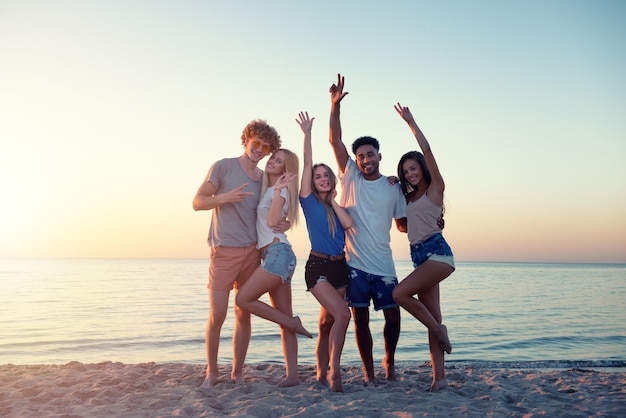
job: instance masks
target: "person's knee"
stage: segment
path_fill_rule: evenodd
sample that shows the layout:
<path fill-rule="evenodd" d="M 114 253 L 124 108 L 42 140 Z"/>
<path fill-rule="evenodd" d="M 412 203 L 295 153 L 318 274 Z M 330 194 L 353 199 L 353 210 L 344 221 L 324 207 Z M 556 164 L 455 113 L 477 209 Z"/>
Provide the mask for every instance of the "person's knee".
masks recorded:
<path fill-rule="evenodd" d="M 384 309 L 385 322 L 388 324 L 399 324 L 400 320 L 400 312 L 399 308 L 395 307 L 395 308 Z"/>
<path fill-rule="evenodd" d="M 346 309 L 342 309 L 337 315 L 335 319 L 335 321 L 342 324 L 343 325 L 347 326 L 350 322 L 351 316 L 350 310 L 346 307 Z"/>
<path fill-rule="evenodd" d="M 352 311 L 355 325 L 357 329 L 361 327 L 364 328 L 368 327 L 369 323 L 369 315 L 368 308 L 353 308 Z"/>
<path fill-rule="evenodd" d="M 394 301 L 395 302 L 401 305 L 402 305 L 404 301 L 406 296 L 404 295 L 398 287 L 395 287 L 392 292 L 392 297 Z"/>
<path fill-rule="evenodd" d="M 235 300 L 236 307 L 238 307 L 245 310 L 248 303 L 249 302 L 247 298 L 239 292 L 239 293 L 236 294 Z"/>
<path fill-rule="evenodd" d="M 244 322 L 250 322 L 250 316 L 251 316 L 250 312 L 244 309 L 240 306 L 238 306 L 235 302 L 235 306 L 233 307 L 234 317 L 235 315 L 235 320 L 240 323 Z"/>
<path fill-rule="evenodd" d="M 320 318 L 319 325 L 319 329 L 320 333 L 327 334 L 329 333 L 332 326 L 334 322 L 334 318 L 333 318 L 329 315 L 323 316 L 325 317 Z"/>
<path fill-rule="evenodd" d="M 226 311 L 223 311 L 215 309 L 210 309 L 209 314 L 209 321 L 208 319 L 209 326 L 213 326 L 217 325 L 220 326 L 224 323 L 226 316 Z"/>

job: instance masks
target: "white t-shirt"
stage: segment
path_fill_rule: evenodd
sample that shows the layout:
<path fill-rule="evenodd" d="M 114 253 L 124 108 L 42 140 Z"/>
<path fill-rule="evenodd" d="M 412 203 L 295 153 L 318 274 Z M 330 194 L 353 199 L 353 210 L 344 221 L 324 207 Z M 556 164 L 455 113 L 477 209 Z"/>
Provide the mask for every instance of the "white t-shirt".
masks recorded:
<path fill-rule="evenodd" d="M 274 238 L 279 238 L 280 242 L 289 243 L 286 234 L 282 233 L 274 233 L 268 223 L 269 210 L 274 196 L 274 186 L 270 186 L 261 199 L 257 208 L 257 215 L 256 224 L 258 239 L 257 248 L 261 248 L 271 243 Z M 282 217 L 285 218 L 287 216 L 289 205 L 288 189 L 286 187 L 282 189 L 280 194 L 285 200 L 282 210 Z"/>
<path fill-rule="evenodd" d="M 376 180 L 366 180 L 354 161 L 349 157 L 344 173 L 338 173 L 342 186 L 341 202 L 353 219 L 353 227 L 346 232 L 346 249 L 348 265 L 374 275 L 396 277 L 395 267 L 390 244 L 390 230 L 393 219 L 406 218 L 406 202 L 399 184 L 389 185 L 387 177 L 382 176 Z"/>

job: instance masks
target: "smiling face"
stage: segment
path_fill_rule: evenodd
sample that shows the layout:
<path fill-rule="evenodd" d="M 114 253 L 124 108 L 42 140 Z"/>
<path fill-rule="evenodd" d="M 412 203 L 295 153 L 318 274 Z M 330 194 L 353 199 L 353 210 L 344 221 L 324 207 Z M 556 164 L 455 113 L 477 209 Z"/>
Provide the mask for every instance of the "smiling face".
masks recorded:
<path fill-rule="evenodd" d="M 253 161 L 257 163 L 270 153 L 271 149 L 271 146 L 268 142 L 264 141 L 257 137 L 252 137 L 247 139 L 245 143 L 245 151 L 247 156 Z"/>
<path fill-rule="evenodd" d="M 357 166 L 367 180 L 372 180 L 376 179 L 380 176 L 379 169 L 379 165 L 381 158 L 380 154 L 373 145 L 365 144 L 357 148 L 355 153 Z"/>
<path fill-rule="evenodd" d="M 273 175 L 282 175 L 286 171 L 285 152 L 281 150 L 279 150 L 273 154 L 268 161 L 265 168 L 266 173 Z"/>
<path fill-rule="evenodd" d="M 402 172 L 408 183 L 412 185 L 413 187 L 418 186 L 419 182 L 424 180 L 423 170 L 420 164 L 413 158 L 409 158 L 403 162 L 402 167 Z"/>
<path fill-rule="evenodd" d="M 317 165 L 313 171 L 313 185 L 315 190 L 320 194 L 327 193 L 334 189 L 336 181 L 333 175 L 329 172 L 328 168 L 324 165 Z"/>

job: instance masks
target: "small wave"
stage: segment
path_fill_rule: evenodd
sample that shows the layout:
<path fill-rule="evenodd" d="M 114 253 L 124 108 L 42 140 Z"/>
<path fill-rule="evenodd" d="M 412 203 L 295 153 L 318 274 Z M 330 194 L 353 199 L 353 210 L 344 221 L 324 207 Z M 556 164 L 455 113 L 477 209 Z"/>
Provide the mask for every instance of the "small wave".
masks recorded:
<path fill-rule="evenodd" d="M 626 360 L 619 359 L 613 360 L 553 360 L 531 361 L 495 361 L 473 360 L 458 360 L 446 361 L 446 367 L 468 367 L 486 369 L 609 369 L 626 369 Z"/>

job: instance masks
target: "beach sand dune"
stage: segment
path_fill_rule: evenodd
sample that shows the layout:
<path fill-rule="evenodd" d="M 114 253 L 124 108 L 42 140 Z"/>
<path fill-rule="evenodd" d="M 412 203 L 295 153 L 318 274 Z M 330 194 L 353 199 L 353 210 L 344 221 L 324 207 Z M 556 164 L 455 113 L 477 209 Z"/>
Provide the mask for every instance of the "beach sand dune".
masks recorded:
<path fill-rule="evenodd" d="M 228 379 L 230 367 L 221 366 L 222 379 L 215 387 L 203 388 L 204 366 L 174 363 L 160 364 L 155 363 L 129 364 L 110 362 L 91 364 L 73 362 L 63 365 L 0 365 L 0 417 L 199 417 L 220 416 L 279 417 L 348 417 L 357 416 L 380 417 L 412 417 L 417 416 L 440 417 L 460 416 L 475 417 L 530 417 L 534 416 L 565 417 L 626 417 L 626 373 L 575 369 L 561 370 L 536 370 L 480 369 L 469 366 L 446 369 L 450 387 L 438 393 L 427 392 L 431 377 L 429 365 L 399 365 L 395 382 L 380 381 L 378 386 L 364 386 L 360 367 L 343 367 L 344 393 L 333 393 L 315 381 L 315 367 L 311 365 L 300 366 L 300 386 L 276 389 L 276 384 L 283 378 L 284 370 L 281 364 L 254 364 L 245 366 L 245 384 L 233 384 Z"/>

